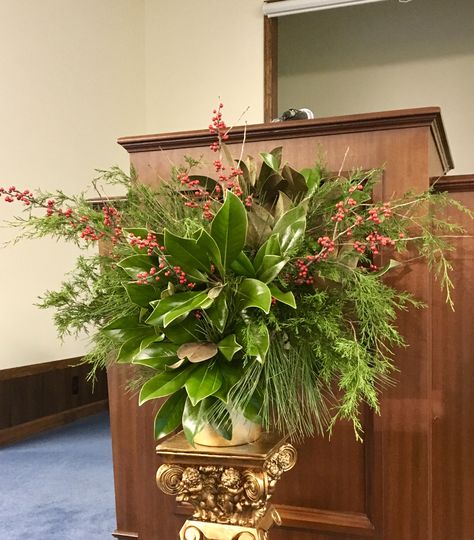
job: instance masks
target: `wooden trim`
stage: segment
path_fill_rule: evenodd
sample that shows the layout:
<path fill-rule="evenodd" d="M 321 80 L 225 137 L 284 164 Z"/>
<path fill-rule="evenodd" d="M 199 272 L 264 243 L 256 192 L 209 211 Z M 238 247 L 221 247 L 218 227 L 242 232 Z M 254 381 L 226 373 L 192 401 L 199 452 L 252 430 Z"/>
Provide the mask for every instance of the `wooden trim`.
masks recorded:
<path fill-rule="evenodd" d="M 424 127 L 429 127 L 435 139 L 444 170 L 449 170 L 454 166 L 442 120 L 440 107 L 427 107 L 426 108 L 408 109 L 322 118 L 311 120 L 305 120 L 249 125 L 246 129 L 246 141 L 252 141 L 277 140 L 309 137 L 405 128 Z M 130 153 L 210 146 L 214 139 L 214 135 L 207 130 L 196 130 L 194 131 L 124 137 L 118 139 L 118 143 Z M 245 127 L 240 126 L 233 129 L 229 134 L 229 143 L 236 143 L 241 142 Z"/>
<path fill-rule="evenodd" d="M 119 540 L 135 539 L 139 539 L 138 533 L 132 532 L 123 531 L 116 529 L 111 535 Z"/>
<path fill-rule="evenodd" d="M 274 18 L 264 17 L 264 121 L 269 122 L 278 116 L 278 19 Z"/>
<path fill-rule="evenodd" d="M 58 427 L 78 419 L 107 410 L 108 406 L 108 399 L 101 400 L 64 411 L 45 417 L 40 418 L 8 428 L 0 430 L 0 446 L 12 443 L 32 436 L 52 428 Z"/>
<path fill-rule="evenodd" d="M 375 527 L 366 514 L 346 512 L 340 512 L 290 506 L 282 505 L 276 505 L 276 508 L 282 519 L 282 526 L 284 527 L 325 532 L 341 533 L 369 537 L 375 536 Z"/>
<path fill-rule="evenodd" d="M 473 174 L 459 175 L 455 175 L 443 176 L 439 178 L 433 178 L 430 180 L 436 191 L 459 192 L 469 192 L 474 191 L 474 172 Z"/>
<path fill-rule="evenodd" d="M 0 370 L 0 381 L 10 380 L 15 378 L 36 375 L 43 373 L 70 368 L 70 367 L 74 367 L 81 363 L 83 357 L 75 357 L 71 358 L 47 362 L 29 365 L 25 366 L 21 366 Z"/>

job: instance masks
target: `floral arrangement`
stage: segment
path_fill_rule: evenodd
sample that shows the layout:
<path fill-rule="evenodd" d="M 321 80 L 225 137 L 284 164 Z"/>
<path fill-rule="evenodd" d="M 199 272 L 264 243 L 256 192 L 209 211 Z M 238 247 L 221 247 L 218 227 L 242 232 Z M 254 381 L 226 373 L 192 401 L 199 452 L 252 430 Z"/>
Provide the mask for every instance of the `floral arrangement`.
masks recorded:
<path fill-rule="evenodd" d="M 186 156 L 155 189 L 138 182 L 133 169 L 130 176 L 117 168 L 101 172 L 94 184 L 102 199 L 95 203 L 80 195 L 0 188 L 4 201 L 24 203 L 26 213 L 12 224 L 22 229 L 20 237 L 52 236 L 73 242 L 86 251 L 58 291 L 49 291 L 40 299 L 40 307 L 56 309 L 55 321 L 60 336 L 88 330 L 91 334 L 91 349 L 86 358 L 94 370 L 111 362 L 134 364 L 140 403 L 166 397 L 155 417 L 155 434 L 158 439 L 182 426 L 189 441 L 207 424 L 229 440 L 232 436 L 232 410 L 241 411 L 246 418 L 299 439 L 331 428 L 339 417 L 353 422 L 357 438 L 362 434 L 359 412 L 363 403 L 379 411 L 378 389 L 392 379 L 392 350 L 405 344 L 395 325 L 398 311 L 423 307 L 409 292 L 396 290 L 382 280 L 401 263 L 392 258 L 398 253 L 425 258 L 438 276 L 450 302 L 449 263 L 445 255 L 450 248 L 445 236 L 463 232 L 458 226 L 436 216 L 436 209 L 450 204 L 469 212 L 441 192 L 409 193 L 398 199 L 382 202 L 372 201 L 372 189 L 381 178 L 382 170 L 355 170 L 346 175 L 329 173 L 321 163 L 298 171 L 282 160 L 282 148 L 253 157 L 234 159 L 225 143 L 229 131 L 222 118 L 222 103 L 215 111 L 209 130 L 217 136 L 213 145 L 215 178 L 199 174 L 202 163 Z M 126 196 L 110 200 L 102 194 L 104 184 L 125 187 Z M 101 240 L 103 253 L 89 252 L 87 248 Z"/>

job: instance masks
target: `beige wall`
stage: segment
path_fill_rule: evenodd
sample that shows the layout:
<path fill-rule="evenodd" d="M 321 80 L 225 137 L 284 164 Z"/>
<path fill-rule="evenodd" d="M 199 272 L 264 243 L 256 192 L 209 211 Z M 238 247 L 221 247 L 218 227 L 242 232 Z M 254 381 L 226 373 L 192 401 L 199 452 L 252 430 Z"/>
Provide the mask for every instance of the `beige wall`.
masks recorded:
<path fill-rule="evenodd" d="M 220 97 L 225 105 L 225 116 L 230 126 L 237 121 L 242 112 L 249 107 L 244 119 L 250 123 L 261 122 L 263 118 L 263 21 L 261 0 L 185 0 L 170 2 L 159 0 L 146 0 L 146 81 L 147 131 L 153 133 L 178 130 L 201 129 L 208 126 L 210 113 Z"/>
<path fill-rule="evenodd" d="M 317 116 L 327 116 L 436 105 L 441 107 L 456 167 L 454 174 L 474 173 L 474 0 L 416 0 L 403 4 L 391 1 L 280 18 L 279 111 L 292 107 L 307 106 L 314 110 Z"/>
<path fill-rule="evenodd" d="M 250 108 L 245 118 L 250 123 L 263 120 L 263 23 L 260 0 L 218 0 L 169 2 L 162 0 L 0 0 L 0 146 L 2 153 L 0 164 L 0 183 L 76 192 L 86 186 L 93 176 L 93 170 L 118 164 L 126 168 L 129 157 L 114 141 L 122 135 L 206 128 L 211 111 L 220 96 L 225 103 L 226 120 L 235 122 L 246 107 Z M 87 342 L 69 340 L 62 346 L 58 343 L 50 312 L 41 311 L 31 304 L 44 290 L 57 288 L 65 272 L 72 267 L 77 253 L 72 247 L 47 241 L 31 241 L 0 251 L 0 369 L 79 355 L 86 350 Z M 12 216 L 14 208 L 2 203 L 0 218 Z M 7 231 L 0 229 L 0 243 L 12 235 Z"/>
<path fill-rule="evenodd" d="M 11 184 L 32 188 L 63 189 L 67 192 L 75 192 L 85 187 L 94 176 L 94 169 L 118 164 L 127 167 L 127 154 L 114 142 L 117 137 L 126 133 L 142 132 L 145 128 L 144 87 L 144 3 L 139 0 L 0 0 L 0 185 Z M 0 369 L 79 355 L 84 351 L 85 343 L 69 340 L 61 347 L 57 340 L 50 312 L 41 311 L 31 304 L 45 289 L 58 287 L 65 271 L 72 268 L 77 253 L 73 247 L 48 241 L 35 241 L 0 250 Z M 14 206 L 0 203 L 0 218 L 13 214 Z M 0 228 L 0 242 L 10 236 L 8 231 Z"/>

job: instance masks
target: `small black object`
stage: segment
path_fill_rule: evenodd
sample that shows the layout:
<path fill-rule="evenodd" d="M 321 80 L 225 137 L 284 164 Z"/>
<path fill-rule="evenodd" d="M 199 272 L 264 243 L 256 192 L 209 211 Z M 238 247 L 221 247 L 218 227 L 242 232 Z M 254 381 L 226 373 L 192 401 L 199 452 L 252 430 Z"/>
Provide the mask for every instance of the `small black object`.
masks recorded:
<path fill-rule="evenodd" d="M 282 114 L 279 118 L 280 121 L 299 120 L 314 119 L 314 113 L 310 109 L 304 108 L 299 109 L 291 108 L 282 113 Z"/>

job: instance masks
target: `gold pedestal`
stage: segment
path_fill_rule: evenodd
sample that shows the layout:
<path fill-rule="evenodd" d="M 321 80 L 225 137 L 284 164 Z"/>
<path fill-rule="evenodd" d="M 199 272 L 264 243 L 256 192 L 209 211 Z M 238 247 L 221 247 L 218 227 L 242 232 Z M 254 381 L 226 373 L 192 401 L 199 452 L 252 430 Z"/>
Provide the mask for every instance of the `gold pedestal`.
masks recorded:
<path fill-rule="evenodd" d="M 194 511 L 193 519 L 186 522 L 180 532 L 180 540 L 267 540 L 269 530 L 273 524 L 280 524 L 280 519 L 270 500 L 277 482 L 283 473 L 291 469 L 296 464 L 296 449 L 276 434 L 265 433 L 254 443 L 233 447 L 210 447 L 200 446 L 192 447 L 186 440 L 182 432 L 157 446 L 157 454 L 163 457 L 165 463 L 157 470 L 157 484 L 164 493 L 175 496 L 178 502 L 191 505 Z"/>

